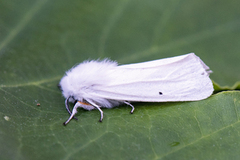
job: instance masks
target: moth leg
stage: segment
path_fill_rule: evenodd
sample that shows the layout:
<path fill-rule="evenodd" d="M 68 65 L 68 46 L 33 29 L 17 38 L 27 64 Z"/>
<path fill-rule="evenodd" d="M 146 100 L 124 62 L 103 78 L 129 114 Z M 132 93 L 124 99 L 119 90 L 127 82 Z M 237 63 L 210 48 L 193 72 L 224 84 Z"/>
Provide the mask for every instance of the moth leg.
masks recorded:
<path fill-rule="evenodd" d="M 65 101 L 65 106 L 67 110 L 70 115 L 72 114 L 69 108 L 69 99 L 72 97 L 68 97 Z M 79 120 L 77 118 L 73 116 L 74 119 Z"/>
<path fill-rule="evenodd" d="M 131 109 L 130 113 L 133 114 L 133 112 L 135 109 L 133 105 L 126 101 L 124 101 L 124 103 L 132 107 L 132 111 Z"/>
<path fill-rule="evenodd" d="M 77 112 L 77 108 L 81 106 L 81 105 L 78 101 L 74 106 L 74 107 L 70 116 L 68 120 L 62 124 L 66 126 L 74 116 Z"/>
<path fill-rule="evenodd" d="M 86 99 L 86 101 L 97 109 L 98 109 L 101 115 L 100 120 L 99 118 L 99 122 L 102 122 L 103 118 L 103 112 L 100 108 L 100 106 L 99 106 L 93 102 L 89 100 Z"/>

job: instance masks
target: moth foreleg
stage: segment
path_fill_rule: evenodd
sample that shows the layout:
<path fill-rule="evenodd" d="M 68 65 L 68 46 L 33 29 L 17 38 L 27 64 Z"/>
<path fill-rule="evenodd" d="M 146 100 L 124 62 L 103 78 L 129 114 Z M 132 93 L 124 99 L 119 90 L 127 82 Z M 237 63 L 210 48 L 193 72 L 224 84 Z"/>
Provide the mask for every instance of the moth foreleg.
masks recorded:
<path fill-rule="evenodd" d="M 71 97 L 70 95 L 65 101 L 65 105 L 67 110 L 70 115 L 72 114 L 72 113 L 69 108 L 69 100 Z M 74 116 L 72 117 L 77 120 L 79 120 Z"/>
<path fill-rule="evenodd" d="M 62 124 L 66 126 L 74 116 L 77 112 L 77 108 L 81 106 L 81 103 L 77 102 L 74 106 L 74 107 L 68 120 Z"/>

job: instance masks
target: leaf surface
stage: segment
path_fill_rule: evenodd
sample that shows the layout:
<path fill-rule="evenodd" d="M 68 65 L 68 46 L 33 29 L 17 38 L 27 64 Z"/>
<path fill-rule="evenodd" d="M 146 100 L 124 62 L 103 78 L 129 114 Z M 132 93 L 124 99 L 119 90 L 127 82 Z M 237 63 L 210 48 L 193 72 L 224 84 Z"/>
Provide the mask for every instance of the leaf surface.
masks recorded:
<path fill-rule="evenodd" d="M 240 13 L 239 9 L 240 1 L 232 0 L 228 1 L 198 0 L 194 1 L 186 0 L 151 0 L 147 1 L 125 0 L 118 1 L 112 0 L 67 1 L 61 0 L 56 1 L 42 0 L 31 1 L 27 0 L 18 1 L 14 0 L 1 1 L 0 10 L 0 123 L 0 159 L 22 159 L 26 160 L 59 159 L 149 159 L 240 159 L 239 149 L 240 145 L 239 130 L 240 92 L 234 90 L 239 89 L 240 47 Z M 125 105 L 110 109 L 103 109 L 105 118 L 102 123 L 98 123 L 99 115 L 98 110 L 88 111 L 80 109 L 77 115 L 78 121 L 72 120 L 65 128 L 62 124 L 68 117 L 64 104 L 64 99 L 57 85 L 66 70 L 86 59 L 95 59 L 109 57 L 123 64 L 146 61 L 185 54 L 195 52 L 213 71 L 211 78 L 221 85 L 215 84 L 215 94 L 207 99 L 196 102 L 152 103 L 134 103 L 136 109 L 133 115 L 129 114 L 131 108 Z M 219 87 L 222 86 L 231 86 L 236 83 L 233 87 Z"/>

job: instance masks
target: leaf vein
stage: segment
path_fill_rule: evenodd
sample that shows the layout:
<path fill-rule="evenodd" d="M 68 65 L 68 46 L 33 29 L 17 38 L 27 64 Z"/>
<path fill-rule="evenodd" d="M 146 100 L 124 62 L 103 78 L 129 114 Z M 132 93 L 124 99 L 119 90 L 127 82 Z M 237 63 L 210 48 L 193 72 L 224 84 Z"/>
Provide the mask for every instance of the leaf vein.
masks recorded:
<path fill-rule="evenodd" d="M 42 7 L 48 0 L 38 0 L 28 12 L 27 12 L 19 23 L 8 35 L 5 39 L 0 45 L 0 51 L 10 43 L 24 28 L 31 20 L 34 16 Z"/>
<path fill-rule="evenodd" d="M 222 129 L 219 129 L 207 135 L 203 136 L 196 140 L 188 144 L 178 148 L 167 153 L 159 157 L 161 158 L 158 159 L 161 159 L 180 150 L 192 145 L 205 138 L 209 137 L 214 134 L 219 132 L 227 128 L 232 127 L 240 122 L 240 121 L 236 121 L 235 123 L 231 124 L 221 128 Z"/>

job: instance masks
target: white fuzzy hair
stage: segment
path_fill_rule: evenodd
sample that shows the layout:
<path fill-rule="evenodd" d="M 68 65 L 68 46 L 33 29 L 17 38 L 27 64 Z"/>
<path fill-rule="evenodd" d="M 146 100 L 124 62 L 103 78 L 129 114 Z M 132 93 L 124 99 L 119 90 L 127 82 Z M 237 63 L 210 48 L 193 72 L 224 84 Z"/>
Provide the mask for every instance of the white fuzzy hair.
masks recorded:
<path fill-rule="evenodd" d="M 73 97 L 69 99 L 70 102 L 74 102 L 76 100 L 83 102 L 84 100 L 88 99 L 96 103 L 101 105 L 101 107 L 105 107 L 110 108 L 119 105 L 121 102 L 103 98 L 99 97 L 94 97 L 94 98 L 88 94 L 92 87 L 95 86 L 101 86 L 103 87 L 111 81 L 110 77 L 107 75 L 112 74 L 107 71 L 110 71 L 116 67 L 118 66 L 117 62 L 107 59 L 101 60 L 103 61 L 97 60 L 85 61 L 67 71 L 65 75 L 61 80 L 59 84 L 60 84 L 62 91 L 62 93 L 65 98 L 71 97 Z M 88 105 L 83 107 L 83 108 L 88 110 L 95 109 L 92 105 Z"/>

